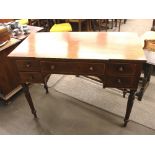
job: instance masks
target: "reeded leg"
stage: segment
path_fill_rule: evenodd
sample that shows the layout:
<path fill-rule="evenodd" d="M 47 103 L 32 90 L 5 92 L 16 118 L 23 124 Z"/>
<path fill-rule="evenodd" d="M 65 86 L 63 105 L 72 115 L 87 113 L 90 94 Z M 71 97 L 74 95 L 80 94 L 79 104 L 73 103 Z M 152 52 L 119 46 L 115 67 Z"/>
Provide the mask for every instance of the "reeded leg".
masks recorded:
<path fill-rule="evenodd" d="M 30 94 L 28 85 L 26 84 L 22 84 L 23 89 L 25 94 L 25 96 L 29 105 L 31 109 L 31 111 L 35 118 L 37 118 L 36 110 L 35 110 L 32 99 Z"/>
<path fill-rule="evenodd" d="M 124 120 L 124 127 L 126 127 L 129 120 L 130 115 L 133 105 L 135 96 L 135 92 L 137 91 L 134 90 L 130 90 L 130 93 L 128 99 L 127 105 L 126 112 Z"/>

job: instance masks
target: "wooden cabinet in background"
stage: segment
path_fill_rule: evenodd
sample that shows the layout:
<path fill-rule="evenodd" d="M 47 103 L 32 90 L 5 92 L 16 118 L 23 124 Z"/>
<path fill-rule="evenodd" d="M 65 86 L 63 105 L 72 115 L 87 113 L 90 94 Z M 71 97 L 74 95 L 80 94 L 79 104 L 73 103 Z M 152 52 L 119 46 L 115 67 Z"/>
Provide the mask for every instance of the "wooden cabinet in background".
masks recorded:
<path fill-rule="evenodd" d="M 6 101 L 20 89 L 18 76 L 17 75 L 18 73 L 15 65 L 13 61 L 7 58 L 7 55 L 12 52 L 12 50 L 16 47 L 17 47 L 20 42 L 21 41 L 13 38 L 7 43 L 7 44 L 1 47 L 0 48 L 0 96 L 1 100 Z"/>
<path fill-rule="evenodd" d="M 151 31 L 155 31 L 155 19 L 153 19 L 151 30 Z"/>
<path fill-rule="evenodd" d="M 10 100 L 7 100 L 21 89 L 21 87 L 19 83 L 19 78 L 16 65 L 15 64 L 12 60 L 8 59 L 7 55 L 8 56 L 21 42 L 30 34 L 24 35 L 26 34 L 22 34 L 18 36 L 15 37 L 17 38 L 11 38 L 5 45 L 1 46 L 0 47 L 0 102 L 2 102 L 6 103 Z M 30 30 L 30 32 L 39 32 L 43 30 L 43 28 L 42 27 L 28 26 L 28 27 Z"/>

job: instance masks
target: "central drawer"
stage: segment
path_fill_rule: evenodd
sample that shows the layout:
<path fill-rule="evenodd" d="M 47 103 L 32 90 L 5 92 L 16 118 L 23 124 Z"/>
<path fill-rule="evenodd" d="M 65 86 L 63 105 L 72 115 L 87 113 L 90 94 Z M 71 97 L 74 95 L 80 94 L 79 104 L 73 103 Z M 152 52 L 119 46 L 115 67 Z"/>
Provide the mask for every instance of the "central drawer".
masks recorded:
<path fill-rule="evenodd" d="M 100 74 L 98 75 L 104 74 L 105 70 L 105 64 L 103 63 L 87 63 L 81 62 L 83 63 L 77 62 L 50 62 L 42 61 L 40 62 L 41 67 L 41 71 L 44 72 L 59 74 L 81 74 L 86 75 L 84 74 L 89 75 L 95 75 Z"/>

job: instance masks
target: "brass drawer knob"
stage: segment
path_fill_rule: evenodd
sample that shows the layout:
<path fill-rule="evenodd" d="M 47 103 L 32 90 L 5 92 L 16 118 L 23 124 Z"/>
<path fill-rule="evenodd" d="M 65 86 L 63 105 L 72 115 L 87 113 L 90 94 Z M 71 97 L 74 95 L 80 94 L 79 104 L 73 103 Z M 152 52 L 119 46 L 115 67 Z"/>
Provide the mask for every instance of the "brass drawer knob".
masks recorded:
<path fill-rule="evenodd" d="M 90 67 L 89 68 L 90 71 L 94 71 L 94 69 L 92 66 Z"/>
<path fill-rule="evenodd" d="M 116 80 L 118 81 L 116 82 L 121 83 L 121 80 L 119 79 Z"/>
<path fill-rule="evenodd" d="M 28 68 L 32 66 L 30 64 L 26 64 L 27 69 Z"/>
<path fill-rule="evenodd" d="M 121 72 L 125 71 L 124 70 L 124 69 L 121 65 L 118 70 Z"/>
<path fill-rule="evenodd" d="M 55 65 L 51 65 L 51 70 L 54 70 L 55 69 Z"/>

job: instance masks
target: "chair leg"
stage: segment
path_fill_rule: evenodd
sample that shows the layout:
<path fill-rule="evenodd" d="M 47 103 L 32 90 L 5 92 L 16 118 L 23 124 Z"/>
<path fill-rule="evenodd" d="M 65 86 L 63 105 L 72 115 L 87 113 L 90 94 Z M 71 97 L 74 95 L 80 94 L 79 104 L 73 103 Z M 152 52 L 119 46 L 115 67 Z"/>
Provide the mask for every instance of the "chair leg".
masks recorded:
<path fill-rule="evenodd" d="M 40 20 L 37 20 L 37 23 L 40 28 L 41 25 Z"/>
<path fill-rule="evenodd" d="M 114 19 L 115 25 L 116 28 L 117 26 L 117 19 Z"/>
<path fill-rule="evenodd" d="M 81 31 L 81 19 L 78 24 L 79 30 L 80 33 Z"/>
<path fill-rule="evenodd" d="M 112 18 L 112 22 L 111 20 L 112 23 L 111 28 L 112 30 L 114 26 L 114 20 Z"/>
<path fill-rule="evenodd" d="M 87 21 L 87 31 L 91 31 L 91 20 L 89 18 Z"/>
<path fill-rule="evenodd" d="M 101 20 L 99 18 L 98 22 L 98 26 L 100 32 L 101 30 Z"/>
<path fill-rule="evenodd" d="M 121 22 L 121 18 L 119 21 L 119 25 L 118 30 L 120 33 Z"/>
<path fill-rule="evenodd" d="M 105 21 L 105 29 L 107 33 L 108 27 L 108 22 L 109 22 L 107 18 Z"/>
<path fill-rule="evenodd" d="M 124 24 L 126 24 L 127 20 L 128 19 L 124 19 Z"/>

